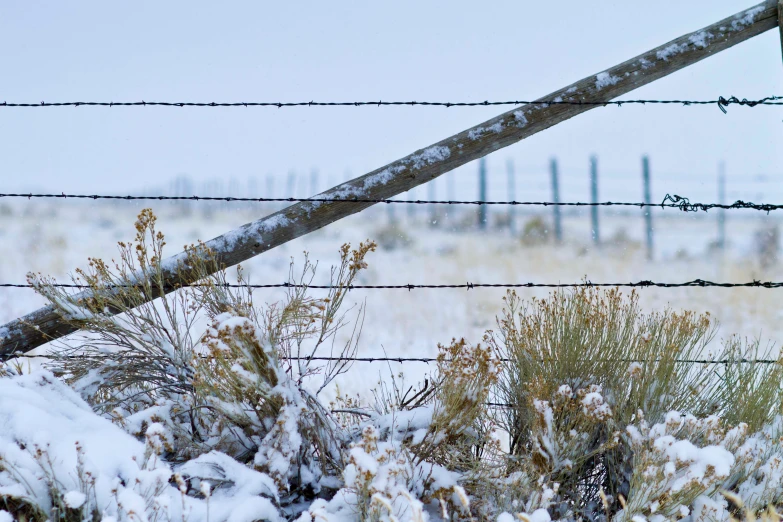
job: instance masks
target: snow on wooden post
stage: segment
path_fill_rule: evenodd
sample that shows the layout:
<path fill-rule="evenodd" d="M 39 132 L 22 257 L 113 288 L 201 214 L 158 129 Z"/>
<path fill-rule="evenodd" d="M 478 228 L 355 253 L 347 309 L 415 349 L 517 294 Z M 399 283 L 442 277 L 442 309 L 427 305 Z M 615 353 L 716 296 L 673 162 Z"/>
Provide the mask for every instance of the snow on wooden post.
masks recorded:
<path fill-rule="evenodd" d="M 592 75 L 541 98 L 536 102 L 516 108 L 355 179 L 348 181 L 313 198 L 330 200 L 300 202 L 210 240 L 206 244 L 216 252 L 221 265 L 231 266 L 374 205 L 372 201 L 355 203 L 340 201 L 345 199 L 364 200 L 386 199 L 411 189 L 469 162 L 473 161 L 599 106 L 582 104 L 566 105 L 545 103 L 549 101 L 585 102 L 611 100 L 778 26 L 777 0 L 766 1 L 700 30 L 683 36 L 622 63 Z M 0 327 L 0 358 L 8 358 L 18 351 L 24 352 L 74 331 L 72 327 L 66 324 L 53 308 L 47 306 Z M 165 261 L 167 275 L 174 279 L 176 264 L 185 257 L 181 253 Z M 180 274 L 178 282 L 187 282 L 187 274 Z M 705 15 L 710 13 L 710 6 L 704 6 Z M 167 291 L 175 290 L 173 284 Z"/>

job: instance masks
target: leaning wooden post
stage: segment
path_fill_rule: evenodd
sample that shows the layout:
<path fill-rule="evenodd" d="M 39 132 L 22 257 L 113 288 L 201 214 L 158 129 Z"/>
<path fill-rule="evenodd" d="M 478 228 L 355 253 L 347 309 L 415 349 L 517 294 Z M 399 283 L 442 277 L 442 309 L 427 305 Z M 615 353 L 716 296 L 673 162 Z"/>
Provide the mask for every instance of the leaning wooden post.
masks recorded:
<path fill-rule="evenodd" d="M 644 203 L 647 205 L 644 209 L 646 236 L 646 241 L 647 259 L 652 260 L 654 256 L 653 245 L 653 233 L 652 216 L 651 197 L 651 186 L 649 162 L 649 158 L 645 155 L 642 159 L 643 181 L 643 189 Z"/>
<path fill-rule="evenodd" d="M 552 193 L 552 200 L 555 204 L 553 207 L 553 215 L 554 223 L 555 239 L 558 244 L 562 242 L 561 210 L 559 205 L 560 201 L 560 196 L 558 174 L 558 166 L 556 158 L 552 158 L 550 162 L 551 183 Z"/>
<path fill-rule="evenodd" d="M 598 203 L 598 181 L 597 158 L 594 154 L 590 159 L 590 179 L 591 201 L 594 204 L 590 207 L 591 211 L 591 227 L 593 243 L 597 245 L 600 244 L 599 223 L 599 215 L 597 203 Z"/>
<path fill-rule="evenodd" d="M 208 241 L 205 245 L 215 252 L 221 265 L 232 266 L 315 230 L 374 205 L 377 200 L 390 198 L 433 179 L 456 168 L 524 139 L 561 122 L 599 106 L 585 103 L 611 100 L 776 27 L 778 23 L 777 0 L 768 0 L 698 31 L 683 36 L 622 63 L 553 92 L 531 104 L 516 108 L 355 179 L 337 186 L 313 198 L 322 201 L 307 201 L 298 203 Z M 8 358 L 18 351 L 24 352 L 74 331 L 74 327 L 65 323 L 54 308 L 47 306 L 0 327 L 0 358 Z M 176 289 L 175 283 L 187 283 L 194 275 L 177 270 L 178 264 L 186 258 L 183 252 L 164 261 L 165 276 L 173 284 L 163 290 L 170 292 Z M 546 103 L 554 100 L 578 103 L 569 105 Z M 707 15 L 711 8 L 707 5 L 704 9 Z M 360 200 L 356 202 L 340 201 L 346 199 Z M 86 299 L 91 295 L 86 292 L 81 295 Z"/>

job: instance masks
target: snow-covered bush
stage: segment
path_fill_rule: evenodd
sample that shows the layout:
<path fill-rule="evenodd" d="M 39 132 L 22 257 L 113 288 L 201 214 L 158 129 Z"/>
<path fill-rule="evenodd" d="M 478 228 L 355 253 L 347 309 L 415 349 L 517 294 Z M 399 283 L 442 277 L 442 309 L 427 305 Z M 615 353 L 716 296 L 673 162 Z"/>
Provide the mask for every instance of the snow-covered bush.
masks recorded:
<path fill-rule="evenodd" d="M 500 356 L 507 359 L 497 388 L 496 399 L 512 406 L 493 415 L 510 436 L 507 472 L 517 473 L 525 487 L 498 491 L 499 506 L 510 509 L 530 500 L 531 484 L 552 485 L 547 507 L 554 518 L 631 518 L 635 516 L 685 517 L 698 498 L 718 499 L 720 490 L 739 491 L 747 476 L 763 474 L 764 464 L 780 451 L 779 440 L 740 464 L 739 454 L 749 454 L 743 443 L 754 430 L 767 430 L 752 436 L 772 442 L 781 410 L 781 364 L 748 363 L 749 359 L 770 357 L 755 343 L 745 344 L 731 337 L 715 353 L 707 353 L 706 346 L 716 330 L 709 317 L 668 310 L 648 314 L 641 312 L 635 292 L 625 299 L 617 290 L 601 291 L 587 288 L 569 292 L 556 292 L 547 299 L 523 303 L 510 291 L 497 333 L 487 334 L 487 340 Z M 757 510 L 783 500 L 767 483 L 759 488 L 767 496 L 742 499 Z M 723 365 L 703 364 L 705 357 L 721 360 Z"/>
<path fill-rule="evenodd" d="M 83 335 L 56 349 L 48 369 L 32 370 L 20 364 L 0 366 L 0 521 L 283 521 L 314 522 L 472 520 L 547 522 L 551 520 L 646 521 L 727 521 L 733 518 L 781 520 L 774 508 L 783 505 L 783 367 L 747 361 L 771 357 L 759 344 L 730 337 L 717 349 L 707 350 L 717 327 L 707 316 L 669 310 L 643 314 L 635 294 L 583 289 L 525 303 L 509 292 L 495 332 L 488 332 L 480 345 L 460 339 L 439 347 L 436 371 L 420 386 L 401 385 L 394 378 L 380 385 L 372 398 L 340 397 L 326 406 L 318 394 L 350 367 L 345 359 L 356 355 L 363 315 L 361 307 L 353 320 L 343 311 L 345 296 L 376 244 L 344 245 L 326 297 L 312 297 L 309 288 L 316 270 L 307 258 L 300 273 L 291 268 L 286 297 L 279 303 L 256 303 L 239 269 L 238 285 L 228 285 L 218 257 L 202 244 L 191 246 L 176 264 L 163 264 L 164 239 L 150 210 L 139 214 L 134 243 L 121 243 L 118 263 L 91 259 L 88 270 L 76 271 L 75 282 L 91 287 L 87 294 L 71 294 L 43 276 L 30 276 L 38 291 Z M 322 366 L 313 359 L 325 345 L 337 359 Z M 332 352 L 338 330 L 351 328 L 347 341 Z M 721 360 L 721 364 L 703 364 L 706 358 Z"/>

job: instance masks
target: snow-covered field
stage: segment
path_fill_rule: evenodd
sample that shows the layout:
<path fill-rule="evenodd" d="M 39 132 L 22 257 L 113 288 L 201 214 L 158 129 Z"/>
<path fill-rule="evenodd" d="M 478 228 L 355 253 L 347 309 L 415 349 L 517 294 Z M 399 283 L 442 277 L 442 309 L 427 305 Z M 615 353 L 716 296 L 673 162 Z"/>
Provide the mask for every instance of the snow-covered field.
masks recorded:
<path fill-rule="evenodd" d="M 783 280 L 783 269 L 775 265 L 762 270 L 754 244 L 754 234 L 762 227 L 775 224 L 777 217 L 750 210 L 727 212 L 728 247 L 724 255 L 709 248 L 717 233 L 717 212 L 685 214 L 674 209 L 654 210 L 656 254 L 653 262 L 645 260 L 641 210 L 616 214 L 601 210 L 602 247 L 591 245 L 588 211 L 564 213 L 564 245 L 529 245 L 518 239 L 525 224 L 538 215 L 550 224 L 550 213 L 516 213 L 516 233 L 493 225 L 483 232 L 474 228 L 475 209 L 450 210 L 451 214 L 430 215 L 430 209 L 417 206 L 412 216 L 404 206 L 395 207 L 396 227 L 390 227 L 388 207 L 374 208 L 254 258 L 244 265 L 252 283 L 285 283 L 292 257 L 301 267 L 304 250 L 320 265 L 316 283 L 327 283 L 329 267 L 339 262 L 338 249 L 342 243 L 374 239 L 381 247 L 369 257 L 369 270 L 361 272 L 359 284 L 566 283 L 587 279 L 594 282 L 627 282 L 644 280 L 680 282 L 699 278 L 712 281 Z M 170 255 L 198 239 L 208 239 L 273 210 L 244 204 L 226 204 L 118 203 L 17 201 L 0 206 L 0 283 L 24 282 L 27 271 L 53 275 L 64 282 L 75 267 L 85 266 L 87 257 L 112 258 L 117 241 L 131 239 L 136 212 L 148 205 L 159 215 L 159 227 L 166 235 Z M 348 298 L 354 303 L 367 303 L 359 356 L 433 357 L 439 344 L 460 336 L 477 343 L 486 329 L 492 328 L 501 306 L 502 289 L 420 289 L 412 290 L 353 290 Z M 720 338 L 736 333 L 778 343 L 783 336 L 778 291 L 773 289 L 703 288 L 665 289 L 639 289 L 643 306 L 648 310 L 669 306 L 709 313 L 721 323 Z M 365 392 L 383 375 L 404 370 L 399 364 L 357 363 L 339 385 L 347 392 Z M 5 322 L 43 305 L 43 300 L 28 289 L 4 288 L 0 290 L 0 322 Z M 408 380 L 420 379 L 429 368 L 425 363 L 409 363 L 403 367 Z M 282 290 L 256 290 L 256 300 L 273 301 L 282 298 Z M 517 290 L 524 297 L 547 295 L 547 288 Z M 504 211 L 493 210 L 492 221 L 498 221 Z"/>

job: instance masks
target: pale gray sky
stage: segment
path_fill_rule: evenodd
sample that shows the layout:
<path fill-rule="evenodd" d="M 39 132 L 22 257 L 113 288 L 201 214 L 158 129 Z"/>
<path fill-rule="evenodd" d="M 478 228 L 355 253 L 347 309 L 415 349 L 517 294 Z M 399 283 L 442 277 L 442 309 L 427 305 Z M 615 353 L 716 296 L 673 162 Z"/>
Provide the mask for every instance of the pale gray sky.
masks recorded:
<path fill-rule="evenodd" d="M 7 0 L 0 5 L 0 102 L 116 100 L 217 101 L 372 100 L 467 100 L 535 98 L 753 5 L 743 0 L 573 1 L 310 2 L 100 1 L 62 2 Z M 264 179 L 271 174 L 283 180 L 290 169 L 304 173 L 315 167 L 339 181 L 347 171 L 359 175 L 502 112 L 506 108 L 218 108 L 71 108 L 0 109 L 0 191 L 40 189 L 55 192 L 123 192 L 164 185 L 174 175 L 186 173 L 199 183 L 211 178 Z M 725 116 L 715 106 L 598 108 L 489 157 L 492 177 L 505 179 L 504 162 L 513 157 L 521 173 L 520 198 L 527 188 L 545 184 L 548 157 L 559 156 L 564 177 L 585 178 L 590 153 L 599 154 L 602 174 L 638 200 L 639 157 L 646 152 L 652 159 L 655 194 L 690 190 L 695 183 L 712 195 L 717 162 L 725 159 L 731 186 L 737 188 L 763 174 L 775 182 L 783 175 L 783 107 L 731 108 Z M 635 92 L 630 97 L 714 99 L 720 95 L 753 98 L 783 93 L 780 43 L 777 31 L 772 31 Z M 472 191 L 474 164 L 456 174 Z"/>

